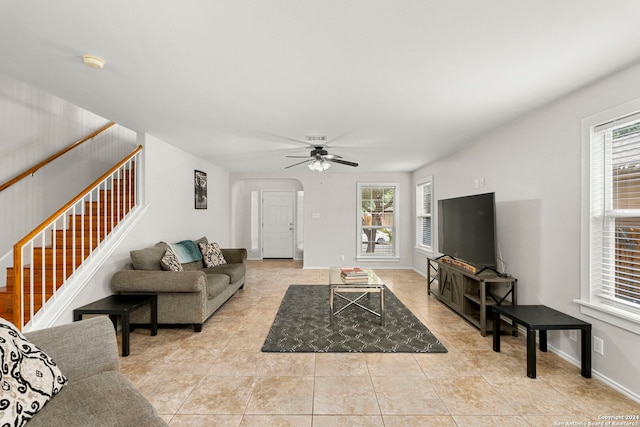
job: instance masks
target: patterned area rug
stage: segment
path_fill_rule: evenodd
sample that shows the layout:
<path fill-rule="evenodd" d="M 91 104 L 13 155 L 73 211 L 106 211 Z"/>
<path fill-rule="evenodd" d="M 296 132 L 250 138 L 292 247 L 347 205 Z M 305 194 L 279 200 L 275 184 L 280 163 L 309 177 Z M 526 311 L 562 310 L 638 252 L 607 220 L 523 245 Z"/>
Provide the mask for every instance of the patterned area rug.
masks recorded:
<path fill-rule="evenodd" d="M 385 287 L 385 326 L 380 326 L 378 317 L 358 307 L 352 305 L 334 317 L 334 326 L 329 326 L 329 285 L 290 285 L 285 295 L 262 349 L 263 352 L 362 352 L 417 353 L 447 353 L 446 349 L 438 340 L 398 299 L 389 289 Z M 375 311 L 379 311 L 379 294 L 371 294 L 370 299 L 363 297 L 359 302 Z M 337 296 L 334 301 L 336 311 L 348 303 Z M 358 294 L 350 293 L 351 299 Z"/>

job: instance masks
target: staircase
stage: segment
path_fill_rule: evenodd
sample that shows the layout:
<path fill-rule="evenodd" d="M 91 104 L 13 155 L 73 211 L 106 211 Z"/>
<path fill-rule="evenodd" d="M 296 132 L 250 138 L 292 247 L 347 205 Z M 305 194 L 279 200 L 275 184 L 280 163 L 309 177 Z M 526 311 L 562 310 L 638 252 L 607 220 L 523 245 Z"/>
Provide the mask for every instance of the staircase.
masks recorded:
<path fill-rule="evenodd" d="M 7 269 L 6 276 L 6 286 L 0 289 L 0 317 L 10 320 L 19 327 L 25 326 L 43 306 L 49 300 L 64 286 L 73 286 L 73 275 L 81 269 L 88 258 L 98 256 L 101 244 L 121 222 L 131 210 L 137 206 L 135 170 L 135 160 L 141 151 L 141 146 L 135 151 L 55 214 L 38 229 L 28 235 L 14 247 L 14 266 Z"/>

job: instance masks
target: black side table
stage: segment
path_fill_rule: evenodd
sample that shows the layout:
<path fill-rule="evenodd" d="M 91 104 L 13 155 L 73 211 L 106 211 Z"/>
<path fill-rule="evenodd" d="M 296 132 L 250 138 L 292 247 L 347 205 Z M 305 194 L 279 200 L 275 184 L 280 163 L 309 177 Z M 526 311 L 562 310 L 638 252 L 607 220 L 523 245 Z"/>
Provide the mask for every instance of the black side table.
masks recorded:
<path fill-rule="evenodd" d="M 150 306 L 151 324 L 151 336 L 157 336 L 157 295 L 112 295 L 79 308 L 73 310 L 73 317 L 75 322 L 81 320 L 83 315 L 88 314 L 104 314 L 108 315 L 112 322 L 117 333 L 117 317 L 120 316 L 122 325 L 122 357 L 129 356 L 130 313 L 141 307 L 148 305 Z"/>
<path fill-rule="evenodd" d="M 536 331 L 539 331 L 539 346 L 541 351 L 547 352 L 547 330 L 562 330 L 581 329 L 581 373 L 583 377 L 591 378 L 591 334 L 592 326 L 588 323 L 550 308 L 543 305 L 493 305 L 494 314 L 493 319 L 493 351 L 500 352 L 500 316 L 502 315 L 526 327 L 527 331 L 527 377 L 536 378 Z"/>

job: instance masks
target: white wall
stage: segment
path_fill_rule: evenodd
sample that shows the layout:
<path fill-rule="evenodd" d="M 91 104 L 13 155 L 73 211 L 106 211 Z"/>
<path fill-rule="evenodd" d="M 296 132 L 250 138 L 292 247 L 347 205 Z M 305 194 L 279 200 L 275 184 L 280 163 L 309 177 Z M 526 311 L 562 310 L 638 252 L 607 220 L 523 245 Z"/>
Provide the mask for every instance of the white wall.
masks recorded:
<path fill-rule="evenodd" d="M 162 240 L 170 242 L 207 236 L 211 241 L 218 241 L 223 247 L 230 245 L 230 186 L 227 172 L 156 138 L 116 126 L 107 131 L 108 137 L 98 137 L 58 159 L 51 165 L 0 194 L 0 258 L 11 250 L 13 244 L 121 159 L 139 144 L 143 145 L 144 165 L 139 165 L 137 171 L 143 174 L 144 190 L 142 196 L 149 209 L 146 213 L 102 267 L 94 275 L 90 283 L 58 319 L 57 324 L 72 322 L 72 309 L 112 293 L 109 284 L 112 274 L 129 261 L 129 251 L 152 245 Z M 0 75 L 0 182 L 4 182 L 106 124 L 107 120 L 25 84 Z M 208 210 L 194 210 L 194 173 L 195 169 L 208 173 Z M 13 257 L 5 257 L 5 266 L 0 259 L 0 267 L 5 268 L 11 263 Z"/>
<path fill-rule="evenodd" d="M 494 191 L 496 195 L 498 240 L 509 272 L 518 279 L 518 298 L 520 304 L 543 304 L 592 323 L 594 335 L 604 338 L 604 356 L 593 353 L 593 372 L 630 395 L 640 398 L 640 360 L 637 356 L 640 337 L 634 334 L 581 314 L 574 300 L 580 298 L 580 235 L 581 119 L 601 111 L 640 97 L 640 65 L 636 65 L 576 92 L 479 139 L 470 147 L 447 158 L 424 167 L 414 173 L 414 182 L 428 175 L 434 176 L 434 200 L 450 197 Z M 567 331 L 549 332 L 549 344 L 558 352 L 575 361 L 580 361 L 580 344 L 569 340 Z M 426 275 L 425 255 L 415 251 L 413 261 L 415 268 Z M 475 178 L 485 178 L 485 188 L 474 189 Z"/>
<path fill-rule="evenodd" d="M 300 169 L 279 173 L 262 174 L 234 173 L 230 175 L 231 184 L 234 189 L 233 199 L 235 207 L 247 201 L 250 196 L 249 186 L 239 184 L 248 181 L 253 182 L 251 189 L 260 188 L 271 189 L 283 180 L 295 180 L 301 184 L 304 191 L 304 268 L 325 268 L 331 266 L 351 265 L 372 266 L 379 268 L 411 268 L 413 223 L 412 212 L 409 208 L 412 198 L 413 186 L 410 173 L 374 173 L 342 172 L 332 169 L 326 172 L 312 172 L 302 166 Z M 399 243 L 399 259 L 392 261 L 377 260 L 364 262 L 356 260 L 357 242 L 357 195 L 356 186 L 357 182 L 368 183 L 398 183 L 400 188 L 398 212 L 399 216 L 399 232 L 396 237 Z M 239 231 L 250 228 L 249 218 L 233 211 L 232 218 L 232 225 L 239 240 L 233 243 L 237 246 L 249 246 L 249 233 Z M 313 213 L 319 214 L 319 218 L 312 218 Z M 340 260 L 341 255 L 345 255 L 345 261 Z"/>
<path fill-rule="evenodd" d="M 46 166 L 0 193 L 0 259 L 9 252 L 14 244 L 135 148 L 136 136 L 134 132 L 116 125 L 99 136 L 58 158 L 51 165 Z M 4 183 L 108 123 L 108 120 L 16 80 L 0 75 L 0 183 Z"/>
<path fill-rule="evenodd" d="M 230 245 L 230 198 L 228 173 L 205 161 L 149 135 L 144 135 L 145 201 L 149 210 L 93 278 L 93 285 L 80 294 L 73 303 L 73 307 L 78 307 L 111 294 L 110 281 L 112 275 L 130 261 L 129 251 L 151 246 L 160 241 L 175 242 L 187 239 L 197 239 L 205 235 L 211 242 L 217 242 L 223 247 Z M 207 173 L 208 193 L 208 208 L 196 210 L 194 206 L 194 173 L 195 169 Z M 58 325 L 72 321 L 72 307 L 59 318 Z"/>

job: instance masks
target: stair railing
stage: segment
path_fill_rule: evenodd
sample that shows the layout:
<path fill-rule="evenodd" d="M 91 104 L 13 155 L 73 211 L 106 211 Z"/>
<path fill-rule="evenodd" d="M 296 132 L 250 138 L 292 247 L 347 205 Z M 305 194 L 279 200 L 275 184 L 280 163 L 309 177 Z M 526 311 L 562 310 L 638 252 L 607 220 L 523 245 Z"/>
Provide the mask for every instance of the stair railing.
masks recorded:
<path fill-rule="evenodd" d="M 8 181 L 0 185 L 0 191 L 4 190 L 28 176 L 33 174 L 43 167 L 50 163 L 54 160 L 98 135 L 115 125 L 115 122 L 110 122 L 92 133 L 61 150 L 34 166 L 25 171 Z"/>
<path fill-rule="evenodd" d="M 118 228 L 118 223 L 139 205 L 138 194 L 139 174 L 134 173 L 136 164 L 141 165 L 142 145 L 136 149 L 22 239 L 14 245 L 14 281 L 13 285 L 14 299 L 13 309 L 15 325 L 22 330 L 25 324 L 41 309 L 46 310 L 45 302 L 50 298 L 55 298 L 59 288 L 65 284 L 82 269 L 82 262 L 90 257 L 103 244 L 106 237 Z M 41 277 L 41 285 L 37 290 L 34 281 L 36 277 Z"/>

